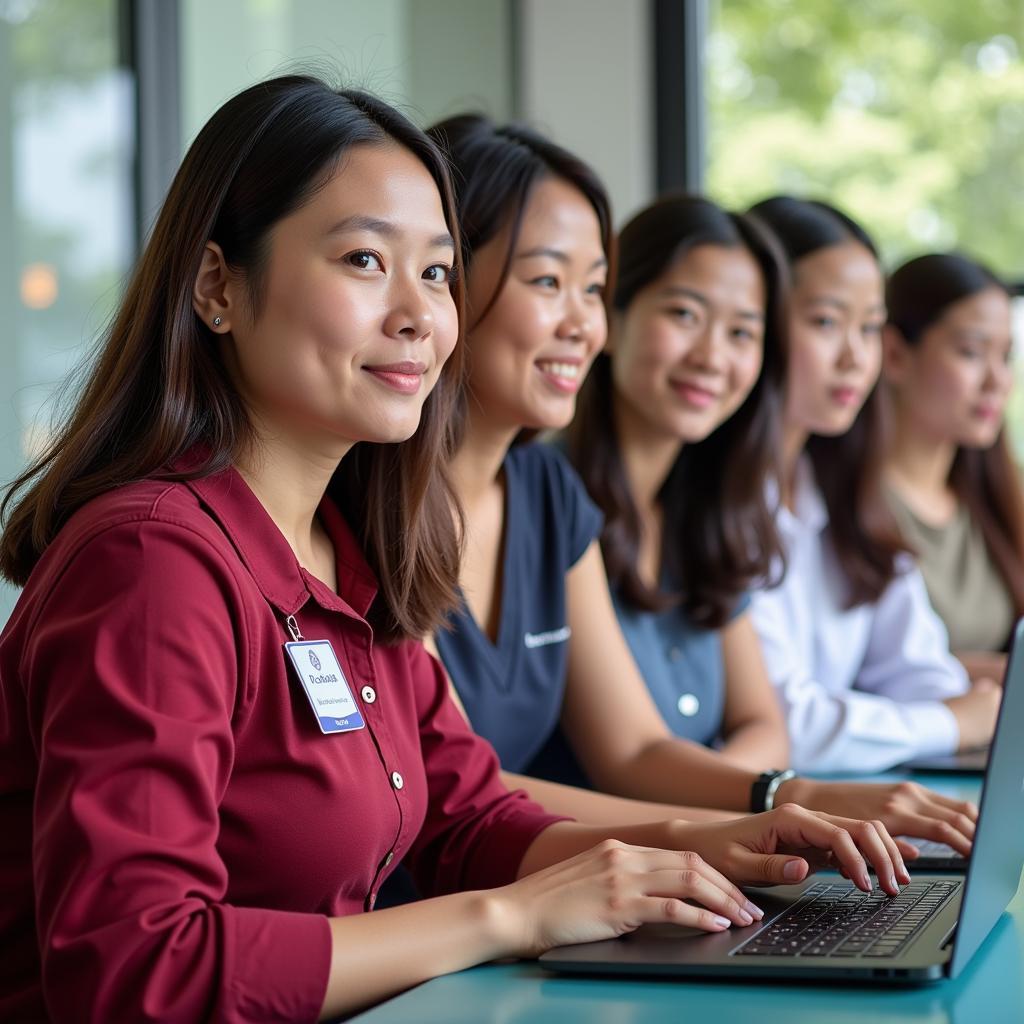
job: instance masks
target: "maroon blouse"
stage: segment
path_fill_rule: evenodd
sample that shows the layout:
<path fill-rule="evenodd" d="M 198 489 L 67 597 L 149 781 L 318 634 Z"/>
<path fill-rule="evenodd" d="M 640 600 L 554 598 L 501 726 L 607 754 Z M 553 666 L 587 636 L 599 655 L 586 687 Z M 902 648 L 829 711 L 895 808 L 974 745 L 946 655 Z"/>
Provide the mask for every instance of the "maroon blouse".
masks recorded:
<path fill-rule="evenodd" d="M 219 1022 L 316 1020 L 326 990 L 331 942 L 326 916 L 370 911 L 384 879 L 403 857 L 424 892 L 434 894 L 507 884 L 535 836 L 556 819 L 501 784 L 494 751 L 471 732 L 448 697 L 444 674 L 417 642 L 378 646 L 364 617 L 376 593 L 375 581 L 349 529 L 330 500 L 319 511 L 336 550 L 339 596 L 304 571 L 265 510 L 235 471 L 189 483 L 141 482 L 99 497 L 73 516 L 40 561 L 0 639 L 0 1020 Z M 360 731 L 324 736 L 287 662 L 285 618 L 291 614 L 307 639 L 330 639 L 368 727 Z"/>

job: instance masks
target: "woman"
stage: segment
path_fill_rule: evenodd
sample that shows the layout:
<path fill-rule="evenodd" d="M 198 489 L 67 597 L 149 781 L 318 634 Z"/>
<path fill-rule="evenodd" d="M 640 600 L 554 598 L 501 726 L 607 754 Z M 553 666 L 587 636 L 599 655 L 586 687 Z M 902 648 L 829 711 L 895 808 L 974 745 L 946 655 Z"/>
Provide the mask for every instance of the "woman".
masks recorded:
<path fill-rule="evenodd" d="M 749 880 L 778 844 L 831 850 L 861 887 L 869 886 L 862 849 L 891 893 L 907 874 L 885 829 L 785 808 L 752 825 L 634 827 L 614 833 L 642 845 L 596 844 L 613 833 L 557 819 L 501 785 L 493 751 L 470 732 L 447 696 L 447 683 L 418 641 L 455 595 L 458 545 L 440 459 L 458 386 L 458 235 L 443 158 L 399 113 L 361 92 L 335 92 L 315 79 L 286 77 L 259 84 L 225 104 L 200 132 L 175 180 L 87 387 L 50 449 L 7 493 L 0 571 L 25 590 L 0 640 L 0 1016 L 7 1020 L 308 1021 L 347 1013 L 424 979 L 497 956 L 528 955 L 554 944 L 616 935 L 648 920 L 685 922 L 711 931 L 752 922 L 759 910 L 697 855 L 648 848 L 692 839 Z M 383 879 L 404 855 L 433 901 L 368 915 Z M 804 858 L 768 857 L 774 876 L 806 874 Z"/>
<path fill-rule="evenodd" d="M 762 486 L 776 455 L 777 408 L 784 369 L 781 345 L 784 266 L 772 242 L 751 218 L 725 212 L 706 199 L 682 195 L 659 200 L 638 214 L 619 233 L 609 341 L 582 388 L 577 415 L 567 433 L 567 452 L 604 517 L 601 545 L 620 627 L 662 717 L 675 734 L 718 749 L 731 761 L 759 771 L 789 762 L 786 726 L 765 669 L 747 609 L 747 591 L 754 581 L 768 576 L 779 544 Z"/>
<path fill-rule="evenodd" d="M 574 754 L 598 792 L 666 805 L 691 804 L 734 811 L 765 810 L 777 800 L 885 821 L 890 830 L 969 845 L 974 809 L 913 786 L 885 787 L 817 782 L 778 772 L 759 774 L 729 762 L 716 752 L 671 735 L 643 683 L 616 620 L 597 539 L 600 517 L 570 466 L 550 445 L 515 444 L 523 432 L 566 428 L 575 411 L 575 396 L 607 333 L 603 298 L 610 250 L 610 216 L 605 192 L 591 170 L 566 151 L 523 126 L 497 127 L 483 117 L 464 115 L 439 124 L 430 133 L 447 148 L 456 171 L 457 198 L 467 270 L 469 387 L 461 415 L 461 441 L 449 467 L 466 523 L 460 606 L 436 637 L 437 647 L 471 723 L 495 747 L 506 771 L 549 809 L 598 822 L 634 813 L 642 820 L 670 813 L 663 805 L 656 811 L 522 776 L 559 723 Z"/>
<path fill-rule="evenodd" d="M 931 254 L 911 260 L 890 275 L 886 290 L 888 321 L 884 331 L 884 378 L 894 413 L 894 427 L 885 467 L 887 496 L 903 535 L 917 556 L 933 606 L 946 625 L 952 647 L 973 678 L 1003 679 L 1006 647 L 1014 619 L 1024 612 L 1024 507 L 1019 476 L 1004 429 L 1004 413 L 1012 382 L 1010 297 L 1005 286 L 985 266 L 958 254 Z"/>
<path fill-rule="evenodd" d="M 884 509 L 879 487 L 879 458 L 882 442 L 879 397 L 875 387 L 881 364 L 881 333 L 885 318 L 883 281 L 874 247 L 866 233 L 848 217 L 825 204 L 778 197 L 758 204 L 751 210 L 775 232 L 790 262 L 793 284 L 789 316 L 787 389 L 784 409 L 778 524 L 785 545 L 786 567 L 781 585 L 757 592 L 751 609 L 770 675 L 785 706 L 796 767 L 824 771 L 880 771 L 914 756 L 947 753 L 984 744 L 990 738 L 998 708 L 999 688 L 987 682 L 970 688 L 964 670 L 949 653 L 946 631 L 930 607 L 920 574 L 914 569 Z"/>

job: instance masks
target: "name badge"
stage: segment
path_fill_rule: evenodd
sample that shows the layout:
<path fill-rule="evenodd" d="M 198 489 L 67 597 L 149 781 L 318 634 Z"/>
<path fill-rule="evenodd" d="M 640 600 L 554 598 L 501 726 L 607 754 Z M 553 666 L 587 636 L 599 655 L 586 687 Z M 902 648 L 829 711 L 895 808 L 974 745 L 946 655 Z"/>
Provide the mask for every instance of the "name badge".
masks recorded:
<path fill-rule="evenodd" d="M 284 643 L 285 647 L 317 719 L 318 725 L 324 734 L 341 733 L 363 729 L 365 724 L 329 640 L 312 641 L 300 640 Z"/>

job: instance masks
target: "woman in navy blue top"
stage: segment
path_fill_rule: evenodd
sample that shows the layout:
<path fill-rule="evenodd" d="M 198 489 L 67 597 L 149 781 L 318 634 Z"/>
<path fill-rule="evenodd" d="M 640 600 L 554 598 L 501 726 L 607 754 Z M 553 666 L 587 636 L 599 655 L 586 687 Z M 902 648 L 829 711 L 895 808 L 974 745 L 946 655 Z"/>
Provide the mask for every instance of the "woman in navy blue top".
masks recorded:
<path fill-rule="evenodd" d="M 527 778 L 511 779 L 550 809 L 589 820 L 644 820 L 679 811 L 680 803 L 739 811 L 766 809 L 772 801 L 800 803 L 812 809 L 883 821 L 893 832 L 946 840 L 967 851 L 975 809 L 913 785 L 879 786 L 786 778 L 767 791 L 755 771 L 730 762 L 713 750 L 672 735 L 645 686 L 616 619 L 597 535 L 599 525 L 582 484 L 556 450 L 523 442 L 523 432 L 566 428 L 574 415 L 576 394 L 607 335 L 605 292 L 611 239 L 611 212 L 602 186 L 588 166 L 536 133 L 520 126 L 497 127 L 483 117 L 469 115 L 448 119 L 430 130 L 454 164 L 466 275 L 468 392 L 462 409 L 461 440 L 448 468 L 465 516 L 460 609 L 436 637 L 439 652 L 470 721 L 500 751 L 505 771 L 522 771 L 547 740 L 556 718 L 582 768 L 600 792 L 674 806 L 653 808 Z"/>

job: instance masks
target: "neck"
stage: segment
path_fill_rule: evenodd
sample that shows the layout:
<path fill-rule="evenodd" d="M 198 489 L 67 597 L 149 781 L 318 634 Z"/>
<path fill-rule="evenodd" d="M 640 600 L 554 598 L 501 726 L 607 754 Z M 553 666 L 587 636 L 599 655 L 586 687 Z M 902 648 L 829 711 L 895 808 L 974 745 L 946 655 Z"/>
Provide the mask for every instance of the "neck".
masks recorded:
<path fill-rule="evenodd" d="M 313 539 L 317 510 L 329 483 L 342 458 L 353 445 L 346 444 L 343 451 L 313 448 L 276 437 L 272 442 L 264 440 L 254 441 L 236 463 L 236 468 L 288 542 L 301 564 L 306 564 L 314 547 Z"/>
<path fill-rule="evenodd" d="M 503 461 L 520 428 L 495 425 L 487 421 L 480 411 L 472 408 L 468 411 L 463 441 L 450 463 L 451 480 L 457 495 L 464 508 L 469 508 L 497 482 Z"/>
<path fill-rule="evenodd" d="M 892 443 L 889 450 L 886 467 L 886 475 L 890 483 L 899 491 L 911 489 L 920 493 L 943 494 L 947 492 L 949 475 L 957 450 L 956 445 L 949 441 L 931 438 L 915 424 L 897 405 Z"/>
<path fill-rule="evenodd" d="M 781 502 L 792 511 L 794 505 L 796 472 L 800 457 L 804 450 L 809 436 L 808 432 L 802 427 L 789 423 L 783 423 L 782 478 L 779 482 Z"/>
<path fill-rule="evenodd" d="M 620 452 L 633 499 L 642 516 L 647 516 L 654 511 L 658 495 L 683 447 L 683 442 L 676 437 L 652 430 L 649 425 L 639 417 L 622 401 L 613 396 L 613 414 Z"/>

